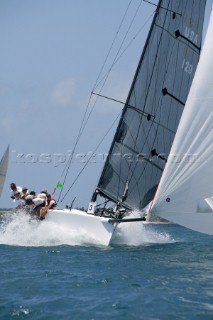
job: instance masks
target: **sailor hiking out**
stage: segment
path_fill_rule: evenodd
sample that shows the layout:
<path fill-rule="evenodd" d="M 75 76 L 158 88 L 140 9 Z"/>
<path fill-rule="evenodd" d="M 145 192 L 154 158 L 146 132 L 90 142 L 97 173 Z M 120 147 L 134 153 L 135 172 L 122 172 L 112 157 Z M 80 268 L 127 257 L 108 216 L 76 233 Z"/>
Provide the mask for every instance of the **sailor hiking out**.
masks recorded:
<path fill-rule="evenodd" d="M 48 190 L 42 190 L 37 196 L 35 191 L 29 191 L 27 187 L 21 188 L 23 187 L 18 186 L 17 187 L 15 183 L 11 183 L 10 188 L 11 186 L 11 197 L 13 200 L 14 205 L 16 210 L 21 209 L 25 212 L 35 217 L 40 220 L 43 220 L 50 209 L 55 208 L 57 204 L 55 200 L 47 191 Z"/>

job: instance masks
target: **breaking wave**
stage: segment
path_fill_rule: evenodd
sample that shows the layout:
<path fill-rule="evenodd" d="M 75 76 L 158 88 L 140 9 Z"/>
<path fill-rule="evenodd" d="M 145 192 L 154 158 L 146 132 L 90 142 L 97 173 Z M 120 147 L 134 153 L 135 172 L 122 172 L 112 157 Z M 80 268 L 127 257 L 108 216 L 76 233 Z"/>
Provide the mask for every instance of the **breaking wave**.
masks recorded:
<path fill-rule="evenodd" d="M 58 225 L 57 223 L 44 220 L 45 221 L 38 221 L 29 217 L 30 216 L 22 212 L 16 213 L 12 212 L 8 212 L 2 217 L 1 215 L 0 226 L 0 244 L 20 246 L 47 246 L 70 245 L 74 246 L 77 245 L 100 245 L 99 240 L 94 238 L 87 234 L 85 230 L 75 231 L 71 231 L 66 225 L 66 223 Z M 167 232 L 159 232 L 155 225 L 154 230 L 150 224 L 134 223 L 122 223 L 117 228 L 112 240 L 112 244 L 136 246 L 144 245 L 154 243 L 170 243 L 175 241 Z"/>
<path fill-rule="evenodd" d="M 175 240 L 165 229 L 166 224 L 158 222 L 148 223 L 137 223 L 133 222 L 131 223 L 122 223 L 118 226 L 117 231 L 113 239 L 114 243 L 119 244 L 123 244 L 133 246 L 137 246 L 158 243 L 162 244 L 167 243 L 171 243 L 176 242 Z M 136 212 L 132 214 L 132 217 L 138 217 L 138 213 Z"/>
<path fill-rule="evenodd" d="M 56 223 L 48 221 L 39 221 L 35 219 L 30 218 L 29 215 L 20 212 L 18 213 L 8 213 L 1 222 L 0 227 L 0 244 L 14 245 L 19 246 L 47 246 L 70 245 L 85 245 L 89 244 L 98 245 L 98 239 L 95 239 L 88 235 L 82 229 L 80 232 L 70 231 L 66 224 L 62 225 L 57 225 Z"/>

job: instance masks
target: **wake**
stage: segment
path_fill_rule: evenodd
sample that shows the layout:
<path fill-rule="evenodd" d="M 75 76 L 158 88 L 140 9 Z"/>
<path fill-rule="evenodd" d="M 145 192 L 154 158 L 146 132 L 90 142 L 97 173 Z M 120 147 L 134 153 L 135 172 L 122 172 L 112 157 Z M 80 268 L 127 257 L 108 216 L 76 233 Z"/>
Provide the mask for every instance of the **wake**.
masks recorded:
<path fill-rule="evenodd" d="M 63 245 L 78 246 L 89 246 L 87 245 L 97 246 L 101 245 L 99 240 L 86 233 L 86 230 L 75 231 L 68 228 L 65 223 L 58 225 L 57 223 L 44 220 L 45 221 L 40 221 L 33 219 L 27 214 L 20 212 L 16 213 L 8 212 L 1 218 L 0 225 L 0 244 L 16 246 L 28 246 L 32 247 L 45 246 L 56 246 Z M 140 246 L 155 243 L 171 243 L 176 241 L 166 232 L 160 232 L 156 226 L 153 228 L 152 226 L 140 223 L 123 223 L 118 226 L 112 240 L 112 244 L 121 245 Z"/>
<path fill-rule="evenodd" d="M 6 216 L 1 222 L 0 227 L 0 244 L 12 245 L 17 246 L 32 246 L 36 247 L 41 246 L 48 246 L 71 245 L 73 246 L 78 245 L 86 245 L 90 244 L 94 245 L 98 245 L 98 239 L 88 236 L 84 230 L 78 231 L 72 231 L 64 225 L 59 225 L 53 222 L 45 221 L 46 220 L 40 221 L 30 218 L 29 215 L 22 212 L 17 213 L 11 213 Z"/>
<path fill-rule="evenodd" d="M 161 223 L 152 224 L 146 223 L 137 223 L 133 222 L 131 223 L 121 223 L 118 227 L 113 240 L 114 243 L 122 245 L 123 244 L 133 246 L 138 246 L 150 244 L 157 244 L 155 243 L 164 244 L 176 242 L 175 239 L 173 239 L 169 233 L 164 230 L 166 225 L 164 225 Z M 136 212 L 132 214 L 132 217 L 137 217 L 138 213 Z"/>

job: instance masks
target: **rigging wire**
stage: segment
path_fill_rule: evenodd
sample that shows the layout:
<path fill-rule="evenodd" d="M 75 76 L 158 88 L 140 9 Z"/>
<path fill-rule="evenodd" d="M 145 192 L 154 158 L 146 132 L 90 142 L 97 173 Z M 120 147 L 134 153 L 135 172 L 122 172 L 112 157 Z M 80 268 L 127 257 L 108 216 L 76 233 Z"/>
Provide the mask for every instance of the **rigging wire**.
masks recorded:
<path fill-rule="evenodd" d="M 100 82 L 104 80 L 104 78 L 108 76 L 108 72 L 109 74 L 111 70 L 114 66 L 120 59 L 125 52 L 126 52 L 133 42 L 138 36 L 142 30 L 150 20 L 153 17 L 154 13 L 154 11 L 147 19 L 140 29 L 138 31 L 136 34 L 127 45 L 121 53 L 113 63 L 112 67 L 111 67 L 103 77 Z"/>
<path fill-rule="evenodd" d="M 86 115 L 87 115 L 90 104 L 92 93 L 91 94 L 89 100 L 87 104 L 81 124 L 76 140 L 74 147 L 70 156 L 70 158 L 62 173 L 62 177 L 66 169 L 66 173 L 63 181 L 58 200 L 59 201 L 63 190 L 70 167 L 73 157 L 75 151 L 78 143 L 83 132 L 88 122 L 92 112 L 93 111 L 98 99 L 98 96 L 96 99 L 86 119 Z M 101 92 L 106 82 L 110 72 L 115 64 L 118 60 L 119 54 L 125 40 L 135 19 L 140 7 L 142 3 L 142 0 L 141 0 L 139 5 L 133 17 L 129 27 L 126 33 L 117 53 L 115 57 L 111 67 L 108 72 L 108 74 L 105 78 L 104 82 L 99 91 L 99 93 Z M 100 77 L 102 70 L 103 70 L 107 60 L 109 56 L 115 41 L 123 23 L 130 6 L 132 2 L 132 0 L 130 0 L 130 1 L 122 19 L 115 37 L 114 38 L 107 55 L 103 65 L 96 81 L 95 85 L 93 89 L 97 88 L 97 83 Z"/>
<path fill-rule="evenodd" d="M 119 60 L 128 49 L 132 43 L 138 36 L 142 30 L 147 24 L 153 16 L 154 12 L 148 17 L 148 18 L 129 43 L 127 45 L 121 53 L 119 56 L 118 54 L 121 48 L 122 47 L 120 47 L 112 64 L 110 68 L 101 80 L 97 83 L 101 73 L 100 71 L 99 75 L 96 81 L 87 104 L 78 134 L 76 141 L 69 160 L 67 164 L 66 164 L 61 176 L 65 173 L 66 167 L 67 169 L 64 180 L 63 181 L 59 196 L 58 201 L 59 202 L 63 188 L 65 182 L 68 174 L 75 150 L 82 134 L 88 122 L 92 112 L 98 100 L 98 97 L 102 91 L 103 88 L 112 69 Z M 88 111 L 91 99 L 91 98 L 94 93 L 97 96 L 89 113 L 86 120 L 85 122 L 86 115 Z M 93 92 L 104 79 L 104 82 L 100 90 L 99 89 L 99 94 Z M 107 59 L 109 55 L 111 50 L 112 44 L 107 55 Z M 102 67 L 102 71 L 106 62 L 106 58 L 105 61 Z M 110 99 L 118 102 L 121 103 L 121 102 L 115 99 Z M 137 13 L 137 11 L 134 16 L 135 18 Z M 119 27 L 119 31 L 121 29 L 120 28 L 121 24 Z M 113 43 L 116 38 L 115 36 Z M 139 10 L 139 6 L 137 10 L 138 11 Z M 122 19 L 122 23 L 123 21 L 125 19 Z M 116 36 L 117 36 L 118 32 L 117 31 Z M 126 11 L 125 14 L 126 16 Z"/>
<path fill-rule="evenodd" d="M 96 90 L 97 88 L 103 80 L 104 80 L 104 81 L 99 91 L 98 90 L 99 94 L 101 93 L 105 85 L 111 71 L 114 66 L 123 54 L 126 51 L 130 44 L 126 47 L 124 51 L 119 55 L 125 40 L 128 34 L 135 19 L 139 11 L 140 7 L 142 3 L 142 0 L 141 0 L 132 19 L 129 27 L 126 33 L 118 50 L 110 68 L 104 78 L 104 79 L 102 77 L 102 79 L 98 84 L 96 80 L 96 87 L 95 85 L 92 91 Z M 82 129 L 82 134 L 87 124 L 97 102 L 98 98 L 99 97 L 97 97 L 94 102 L 92 107 L 91 108 L 84 125 Z M 136 38 L 134 36 L 134 38 L 130 43 Z M 142 30 L 143 26 L 142 28 L 139 30 Z"/>
<path fill-rule="evenodd" d="M 64 183 L 65 185 L 66 180 L 71 164 L 74 154 L 75 151 L 78 143 L 80 139 L 82 132 L 82 128 L 84 120 L 86 116 L 87 111 L 90 103 L 91 98 L 91 94 L 89 100 L 90 101 L 88 101 L 81 124 L 76 140 L 71 154 L 69 160 L 62 173 L 62 177 L 66 169 L 66 173 L 65 176 L 63 180 L 62 187 L 59 194 L 58 201 L 59 202 L 62 193 L 64 188 Z"/>
<path fill-rule="evenodd" d="M 83 117 L 73 149 L 68 162 L 65 166 L 61 176 L 63 176 L 66 169 L 66 173 L 63 181 L 58 200 L 59 202 L 63 190 L 70 167 L 77 145 L 84 130 L 86 126 L 92 112 L 97 102 L 97 98 L 95 101 L 92 108 L 91 109 L 87 118 L 85 122 L 85 119 L 90 105 L 91 99 L 92 94 L 91 94 L 87 103 Z M 126 10 L 122 18 L 121 22 L 114 38 L 112 42 L 104 62 L 99 73 L 92 91 L 94 91 L 94 89 L 97 83 L 104 68 L 108 58 L 110 54 L 115 42 L 118 35 L 122 26 L 128 11 L 133 0 L 130 0 Z"/>
<path fill-rule="evenodd" d="M 153 15 L 153 12 L 152 14 L 147 20 L 144 24 L 139 30 L 136 35 L 129 43 L 120 55 L 119 54 L 120 51 L 123 45 L 124 41 L 125 40 L 130 29 L 130 26 L 127 31 L 121 45 L 118 51 L 110 68 L 107 73 L 97 85 L 93 88 L 93 92 L 104 79 L 104 82 L 98 92 L 101 93 L 104 86 L 105 85 L 111 71 L 114 66 L 118 61 L 121 57 L 138 35 L 150 19 Z M 98 95 L 97 93 L 97 97 L 94 102 L 93 106 L 92 106 L 90 111 L 85 122 L 84 126 L 82 127 L 82 131 L 80 135 L 82 135 L 83 132 L 88 122 L 92 112 L 93 111 L 98 99 Z M 135 19 L 140 7 L 142 2 L 142 0 L 141 1 L 135 13 L 130 25 L 132 25 Z M 92 91 L 91 96 L 93 93 Z"/>
<path fill-rule="evenodd" d="M 93 156 L 94 154 L 98 149 L 110 131 L 120 116 L 121 114 L 121 113 L 120 111 L 116 118 L 113 122 L 110 127 L 107 131 L 103 138 L 100 141 L 93 152 L 92 153 L 90 157 L 88 159 L 85 164 L 76 177 L 72 184 L 63 197 L 61 201 L 62 202 L 69 192 L 84 170 Z"/>
<path fill-rule="evenodd" d="M 105 74 L 99 82 L 98 85 L 106 78 L 107 78 L 112 69 L 115 65 L 120 59 L 123 55 L 128 49 L 131 45 L 132 43 L 138 36 L 142 30 L 150 20 L 153 17 L 154 13 L 154 11 L 148 18 L 143 25 L 138 31 L 136 34 L 127 45 L 121 53 L 121 54 L 117 56 L 117 57 L 113 62 L 113 63 L 110 68 Z M 95 90 L 97 88 L 96 86 Z"/>
<path fill-rule="evenodd" d="M 116 40 L 116 38 L 117 38 L 122 26 L 128 11 L 133 0 L 130 0 L 130 1 L 124 14 L 120 24 L 112 42 L 107 54 L 103 64 L 101 68 L 95 83 L 93 88 L 93 92 L 94 91 L 97 85 L 99 79 L 101 75 L 106 64 L 111 52 Z"/>
<path fill-rule="evenodd" d="M 182 14 L 177 12 L 161 6 L 158 8 L 163 9 L 169 12 L 174 13 L 180 16 L 182 16 Z M 147 0 L 142 0 L 145 2 L 156 7 L 159 5 L 152 2 Z"/>
<path fill-rule="evenodd" d="M 156 4 L 152 2 L 147 0 L 142 0 L 145 2 L 157 7 L 157 4 Z"/>
<path fill-rule="evenodd" d="M 106 58 L 102 66 L 101 71 L 98 76 L 96 80 L 95 84 L 92 90 L 92 92 L 94 92 L 101 82 L 99 81 L 98 83 L 98 81 L 106 63 L 116 39 L 119 32 L 122 26 L 128 10 L 132 2 L 132 0 L 130 0 L 129 4 L 125 12 L 121 22 L 114 38 L 111 45 Z M 105 80 L 102 86 L 99 91 L 99 93 L 101 93 L 103 88 L 106 83 L 108 77 L 115 63 L 114 62 L 116 59 L 120 51 L 130 29 L 130 26 L 127 31 L 115 57 L 111 67 L 109 71 L 108 70 L 108 74 L 105 78 Z M 83 127 L 83 120 L 82 122 L 82 126 L 81 131 L 82 131 L 80 135 L 82 134 L 84 130 L 91 115 L 92 111 L 93 111 L 98 99 L 98 97 L 97 97 L 92 106 L 88 116 Z M 131 22 L 131 26 L 133 22 L 139 9 L 139 8 L 138 8 Z M 86 112 L 87 113 L 90 102 L 88 105 Z M 91 101 L 91 97 L 92 93 L 91 93 L 89 102 Z M 140 3 L 139 7 L 140 7 L 141 3 Z"/>
<path fill-rule="evenodd" d="M 131 28 L 135 20 L 141 6 L 143 0 L 141 0 L 137 8 L 136 9 L 136 10 L 133 17 L 127 30 L 120 45 L 118 50 L 112 63 L 112 64 L 107 73 L 106 78 L 108 78 L 108 76 L 115 64 L 119 59 L 117 58 L 120 57 L 119 54 L 123 46 L 128 34 L 129 34 Z M 96 84 L 96 87 L 94 87 L 93 91 L 97 89 L 98 85 L 99 86 L 103 79 Z M 104 83 L 105 85 L 105 82 Z M 101 88 L 102 90 L 102 87 Z"/>

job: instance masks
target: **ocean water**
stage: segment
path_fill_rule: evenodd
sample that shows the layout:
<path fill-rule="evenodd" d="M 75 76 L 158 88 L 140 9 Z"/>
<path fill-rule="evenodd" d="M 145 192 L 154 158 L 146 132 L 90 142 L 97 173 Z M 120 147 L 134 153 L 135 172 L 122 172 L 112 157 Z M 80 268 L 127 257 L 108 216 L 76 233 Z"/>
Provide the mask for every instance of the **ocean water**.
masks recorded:
<path fill-rule="evenodd" d="M 155 320 L 160 319 L 213 319 L 213 237 L 194 232 L 173 224 L 142 225 L 138 223 L 124 224 L 118 228 L 111 245 L 107 247 L 100 246 L 84 235 L 70 234 L 65 227 L 58 227 L 50 223 L 30 221 L 26 215 L 6 213 L 1 219 L 0 226 L 0 265 L 1 269 L 0 282 L 0 319 L 75 319 L 84 320 L 114 319 L 118 320 L 145 319 Z"/>

